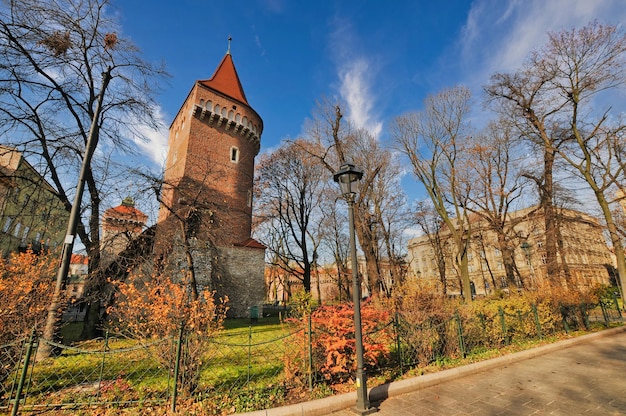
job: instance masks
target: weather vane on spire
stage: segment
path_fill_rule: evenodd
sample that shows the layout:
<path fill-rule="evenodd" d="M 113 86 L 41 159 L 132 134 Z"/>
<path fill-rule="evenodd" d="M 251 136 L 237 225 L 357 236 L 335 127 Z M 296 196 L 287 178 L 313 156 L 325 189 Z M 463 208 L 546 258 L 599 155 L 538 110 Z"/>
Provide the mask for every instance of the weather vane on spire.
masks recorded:
<path fill-rule="evenodd" d="M 227 54 L 231 54 L 230 53 L 231 46 L 232 36 L 229 36 L 228 39 L 228 47 Z"/>

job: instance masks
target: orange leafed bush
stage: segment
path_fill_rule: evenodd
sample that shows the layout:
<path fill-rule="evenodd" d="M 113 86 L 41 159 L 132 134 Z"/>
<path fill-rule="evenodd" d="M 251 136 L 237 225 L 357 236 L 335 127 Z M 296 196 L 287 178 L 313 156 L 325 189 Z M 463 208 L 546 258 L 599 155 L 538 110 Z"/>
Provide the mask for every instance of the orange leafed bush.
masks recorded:
<path fill-rule="evenodd" d="M 37 255 L 30 251 L 25 253 L 13 253 L 8 260 L 0 258 L 0 343 L 13 340 L 27 334 L 34 326 L 43 326 L 54 290 L 55 282 L 56 263 L 54 258 L 48 254 Z"/>
<path fill-rule="evenodd" d="M 333 306 L 323 306 L 315 310 L 311 316 L 313 337 L 312 339 L 313 362 L 316 371 L 322 374 L 325 379 L 332 383 L 339 383 L 348 380 L 356 370 L 354 314 L 352 303 Z M 362 327 L 365 366 L 372 368 L 388 357 L 393 340 L 391 335 L 384 326 L 390 319 L 389 312 L 375 308 L 370 302 L 364 302 L 361 307 Z M 285 371 L 295 379 L 306 373 L 306 360 L 298 360 L 291 356 L 285 361 Z M 302 346 L 308 343 L 307 331 L 302 331 L 297 343 Z M 306 318 L 301 318 L 300 325 L 306 325 Z"/>
<path fill-rule="evenodd" d="M 117 298 L 113 306 L 108 309 L 111 317 L 110 325 L 117 331 L 133 339 L 143 341 L 171 337 L 177 343 L 179 331 L 183 328 L 184 348 L 180 359 L 181 385 L 185 392 L 191 396 L 198 388 L 200 376 L 208 361 L 204 358 L 209 351 L 209 342 L 220 330 L 226 314 L 226 299 L 215 300 L 214 292 L 198 287 L 198 295 L 195 299 L 190 284 L 183 280 L 174 280 L 164 275 L 146 276 L 133 273 L 126 282 L 116 282 Z M 160 343 L 157 349 L 158 358 L 164 366 L 172 367 L 176 359 L 174 350 L 169 343 Z"/>
<path fill-rule="evenodd" d="M 176 335 L 182 324 L 186 331 L 205 336 L 209 336 L 219 329 L 225 317 L 227 299 L 221 299 L 216 302 L 213 291 L 199 289 L 197 300 L 192 298 L 190 286 L 184 281 L 175 281 L 168 277 L 162 275 L 147 277 L 140 274 L 134 274 L 125 282 L 116 282 L 117 300 L 108 311 L 113 319 L 113 326 L 121 332 L 136 339 L 160 338 Z"/>

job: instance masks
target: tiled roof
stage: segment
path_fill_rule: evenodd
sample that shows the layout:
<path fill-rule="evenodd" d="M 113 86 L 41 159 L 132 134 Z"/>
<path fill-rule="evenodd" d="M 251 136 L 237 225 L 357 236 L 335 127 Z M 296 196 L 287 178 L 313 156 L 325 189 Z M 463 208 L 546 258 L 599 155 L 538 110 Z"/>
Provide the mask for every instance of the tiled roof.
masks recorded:
<path fill-rule="evenodd" d="M 207 80 L 203 80 L 197 81 L 201 84 L 249 106 L 230 53 L 227 53 L 221 61 L 212 77 Z"/>
<path fill-rule="evenodd" d="M 124 205 L 120 205 L 109 209 L 105 211 L 105 216 L 110 216 L 114 215 L 118 216 L 120 215 L 126 217 L 132 217 L 145 221 L 148 216 L 141 211 L 131 206 Z"/>
<path fill-rule="evenodd" d="M 88 264 L 88 257 L 84 255 L 76 254 L 72 253 L 74 254 L 71 254 L 70 264 Z"/>
<path fill-rule="evenodd" d="M 233 244 L 236 246 L 246 247 L 251 248 L 255 248 L 264 249 L 267 247 L 262 244 L 256 240 L 252 238 L 249 238 L 239 243 Z"/>

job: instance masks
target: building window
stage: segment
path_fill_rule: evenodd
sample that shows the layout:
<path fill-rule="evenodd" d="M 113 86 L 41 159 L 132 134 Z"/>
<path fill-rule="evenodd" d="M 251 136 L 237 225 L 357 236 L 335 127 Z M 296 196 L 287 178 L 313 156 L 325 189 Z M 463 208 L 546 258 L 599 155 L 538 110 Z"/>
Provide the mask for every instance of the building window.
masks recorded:
<path fill-rule="evenodd" d="M 230 150 L 230 158 L 231 162 L 236 163 L 238 162 L 239 158 L 239 150 L 238 148 L 233 146 Z"/>
<path fill-rule="evenodd" d="M 7 217 L 4 224 L 3 228 L 3 232 L 6 233 L 9 231 L 11 225 L 12 219 L 11 217 Z"/>
<path fill-rule="evenodd" d="M 16 237 L 20 237 L 21 223 L 17 223 L 15 226 L 14 231 L 14 236 Z"/>
<path fill-rule="evenodd" d="M 28 233 L 30 229 L 28 226 L 25 226 L 23 232 L 22 236 L 22 240 L 24 240 L 25 241 L 28 235 Z"/>
<path fill-rule="evenodd" d="M 249 190 L 247 192 L 247 205 L 248 207 L 252 207 L 252 192 L 253 191 Z"/>

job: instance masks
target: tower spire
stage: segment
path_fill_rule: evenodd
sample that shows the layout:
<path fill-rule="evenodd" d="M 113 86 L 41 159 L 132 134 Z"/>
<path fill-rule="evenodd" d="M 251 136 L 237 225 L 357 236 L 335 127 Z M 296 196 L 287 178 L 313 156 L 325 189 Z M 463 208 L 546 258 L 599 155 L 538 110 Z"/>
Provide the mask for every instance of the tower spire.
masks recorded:
<path fill-rule="evenodd" d="M 227 55 L 230 55 L 230 51 L 231 47 L 232 36 L 229 36 L 228 39 L 228 44 Z"/>

